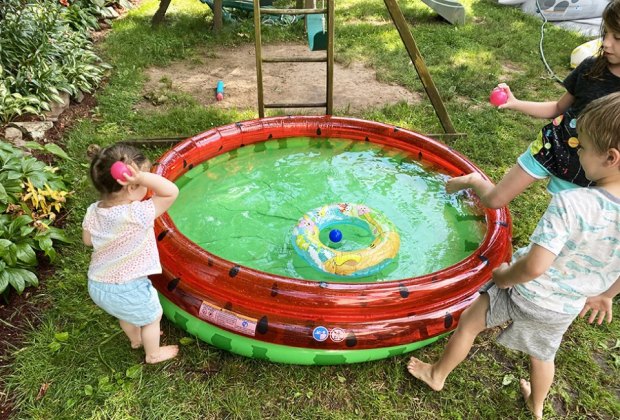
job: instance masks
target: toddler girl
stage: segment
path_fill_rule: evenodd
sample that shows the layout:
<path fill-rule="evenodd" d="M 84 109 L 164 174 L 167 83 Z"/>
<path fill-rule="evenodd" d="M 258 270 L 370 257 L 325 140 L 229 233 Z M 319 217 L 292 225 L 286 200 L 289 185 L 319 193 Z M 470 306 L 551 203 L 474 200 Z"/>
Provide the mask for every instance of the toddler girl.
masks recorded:
<path fill-rule="evenodd" d="M 160 324 L 162 309 L 157 293 L 147 276 L 153 274 L 162 273 L 154 233 L 154 220 L 171 206 L 178 194 L 178 189 L 174 183 L 158 175 L 148 172 L 151 164 L 140 151 L 130 145 L 119 143 L 103 149 L 95 145 L 89 146 L 90 168 L 90 178 L 100 194 L 100 200 L 90 205 L 83 220 L 83 243 L 94 248 L 88 272 L 88 290 L 93 301 L 106 312 L 119 319 L 120 326 L 128 337 L 133 349 L 143 346 L 146 354 L 146 363 L 153 364 L 173 358 L 178 354 L 178 345 L 160 346 Z M 129 170 L 117 180 L 112 176 L 111 167 L 117 161 L 123 162 Z M 149 188 L 152 192 L 152 197 L 143 201 Z"/>

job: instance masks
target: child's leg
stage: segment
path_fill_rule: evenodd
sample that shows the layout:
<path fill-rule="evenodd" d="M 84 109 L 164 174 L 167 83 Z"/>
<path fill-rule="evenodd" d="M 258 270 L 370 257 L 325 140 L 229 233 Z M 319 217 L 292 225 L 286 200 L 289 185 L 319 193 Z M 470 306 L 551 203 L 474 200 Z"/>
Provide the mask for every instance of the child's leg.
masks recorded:
<path fill-rule="evenodd" d="M 130 340 L 130 344 L 133 349 L 137 349 L 142 345 L 141 328 L 138 326 L 122 320 L 119 320 L 119 323 L 122 329 Z"/>
<path fill-rule="evenodd" d="M 522 378 L 520 381 L 520 387 L 527 406 L 535 417 L 537 419 L 542 419 L 544 402 L 547 396 L 553 381 L 554 373 L 554 361 L 543 361 L 530 356 L 530 379 L 531 383 Z"/>
<path fill-rule="evenodd" d="M 141 333 L 142 341 L 146 355 L 146 363 L 152 364 L 161 362 L 175 357 L 178 352 L 178 346 L 172 345 L 160 347 L 160 324 L 161 316 L 156 321 L 141 328 Z"/>
<path fill-rule="evenodd" d="M 517 164 L 508 172 L 496 186 L 491 182 L 482 178 L 480 174 L 475 172 L 470 174 L 448 180 L 446 186 L 446 192 L 452 193 L 469 188 L 473 189 L 480 199 L 481 203 L 488 208 L 500 208 L 505 206 L 537 179 L 530 175 Z"/>
<path fill-rule="evenodd" d="M 468 309 L 463 312 L 457 328 L 451 337 L 442 355 L 438 361 L 433 364 L 425 363 L 414 357 L 411 358 L 408 364 L 408 371 L 415 377 L 421 380 L 434 390 L 439 391 L 443 388 L 445 380 L 451 371 L 459 365 L 467 356 L 477 335 L 486 329 L 486 314 L 489 308 L 489 294 L 483 293 L 478 298 Z"/>

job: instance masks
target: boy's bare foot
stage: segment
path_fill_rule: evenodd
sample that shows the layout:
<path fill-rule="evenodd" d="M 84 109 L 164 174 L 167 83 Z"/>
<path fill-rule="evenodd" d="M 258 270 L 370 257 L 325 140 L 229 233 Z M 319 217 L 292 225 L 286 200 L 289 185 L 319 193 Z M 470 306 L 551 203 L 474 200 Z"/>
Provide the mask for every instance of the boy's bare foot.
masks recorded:
<path fill-rule="evenodd" d="M 446 192 L 451 194 L 460 191 L 464 189 L 470 188 L 472 187 L 472 183 L 481 178 L 481 174 L 474 172 L 469 174 L 462 176 L 449 179 L 446 184 Z"/>
<path fill-rule="evenodd" d="M 520 379 L 520 388 L 525 401 L 527 407 L 537 420 L 541 420 L 543 418 L 543 414 L 542 409 L 538 412 L 533 409 L 531 398 L 531 387 L 530 382 L 524 379 Z"/>
<path fill-rule="evenodd" d="M 147 364 L 154 364 L 162 362 L 173 358 L 177 355 L 179 350 L 177 345 L 170 345 L 168 346 L 164 346 L 159 348 L 159 350 L 156 354 L 152 355 L 147 355 L 145 360 Z"/>
<path fill-rule="evenodd" d="M 408 363 L 407 368 L 410 374 L 420 380 L 424 382 L 432 389 L 436 391 L 441 391 L 444 385 L 444 381 L 439 381 L 433 378 L 432 373 L 432 365 L 421 361 L 415 357 L 411 357 Z"/>

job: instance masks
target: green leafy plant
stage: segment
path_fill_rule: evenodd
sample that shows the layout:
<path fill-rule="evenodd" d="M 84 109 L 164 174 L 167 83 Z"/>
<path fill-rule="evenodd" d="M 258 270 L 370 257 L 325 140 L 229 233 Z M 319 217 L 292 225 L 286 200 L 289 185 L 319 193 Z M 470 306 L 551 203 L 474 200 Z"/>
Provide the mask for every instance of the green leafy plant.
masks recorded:
<path fill-rule="evenodd" d="M 67 6 L 55 1 L 33 0 L 26 2 L 19 0 L 5 0 L 0 3 L 0 119 L 5 123 L 25 112 L 40 114 L 48 109 L 51 101 L 63 102 L 58 93 L 62 91 L 76 96 L 79 91 L 92 92 L 100 83 L 108 66 L 102 62 L 94 52 L 88 30 L 96 26 L 98 20 L 90 13 L 98 13 L 99 7 L 96 2 L 83 1 L 71 6 L 67 1 Z"/>
<path fill-rule="evenodd" d="M 42 109 L 50 108 L 35 96 L 33 95 L 25 95 L 25 96 L 18 92 L 10 92 L 10 78 L 3 78 L 3 67 L 0 64 L 0 121 L 6 123 L 25 112 L 37 113 Z"/>
<path fill-rule="evenodd" d="M 50 167 L 33 157 L 27 156 L 21 151 L 6 143 L 0 143 L 0 213 L 0 276 L 0 294 L 6 298 L 12 289 L 21 294 L 26 287 L 38 285 L 38 279 L 35 271 L 39 261 L 37 255 L 43 255 L 53 262 L 57 255 L 53 245 L 55 241 L 69 242 L 62 230 L 52 225 L 56 219 L 57 214 L 62 211 L 69 193 L 63 179 L 57 172 L 57 168 Z"/>
<path fill-rule="evenodd" d="M 98 18 L 102 13 L 102 9 L 105 5 L 105 0 L 75 0 L 71 1 L 67 0 L 59 1 L 59 3 L 67 7 L 64 8 L 64 16 L 75 30 L 82 31 L 90 29 L 99 29 Z"/>

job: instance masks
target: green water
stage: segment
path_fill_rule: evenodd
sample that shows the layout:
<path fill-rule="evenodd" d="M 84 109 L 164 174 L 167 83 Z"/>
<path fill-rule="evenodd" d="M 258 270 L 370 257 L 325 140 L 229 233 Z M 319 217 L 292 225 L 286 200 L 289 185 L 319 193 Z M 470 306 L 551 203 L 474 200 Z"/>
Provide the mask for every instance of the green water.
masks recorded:
<path fill-rule="evenodd" d="M 266 272 L 292 277 L 319 280 L 360 282 L 398 279 L 430 273 L 454 264 L 471 255 L 478 246 L 487 230 L 482 213 L 461 195 L 447 195 L 444 188 L 447 175 L 431 171 L 402 150 L 383 147 L 372 143 L 337 139 L 316 141 L 305 138 L 290 138 L 247 146 L 216 157 L 192 169 L 176 181 L 180 189 L 179 197 L 169 211 L 171 218 L 182 233 L 209 252 L 236 263 Z M 294 250 L 291 244 L 291 230 L 304 213 L 318 207 L 337 202 L 361 203 L 385 214 L 396 226 L 402 240 L 398 257 L 379 273 L 370 277 L 344 280 L 322 273 L 309 266 Z M 365 229 L 345 224 L 337 227 L 343 232 L 343 240 L 332 246 L 347 250 L 366 247 L 373 239 Z M 329 231 L 324 231 L 320 237 L 327 244 Z"/>

